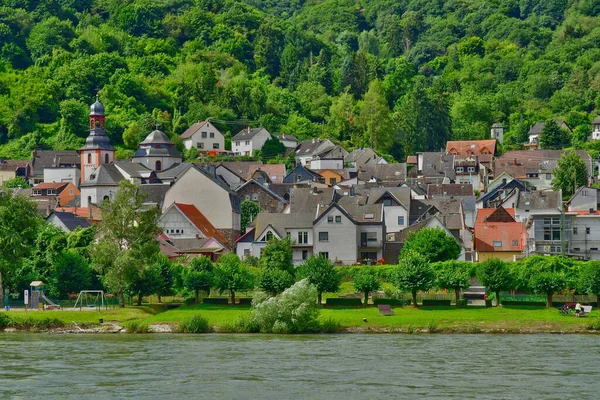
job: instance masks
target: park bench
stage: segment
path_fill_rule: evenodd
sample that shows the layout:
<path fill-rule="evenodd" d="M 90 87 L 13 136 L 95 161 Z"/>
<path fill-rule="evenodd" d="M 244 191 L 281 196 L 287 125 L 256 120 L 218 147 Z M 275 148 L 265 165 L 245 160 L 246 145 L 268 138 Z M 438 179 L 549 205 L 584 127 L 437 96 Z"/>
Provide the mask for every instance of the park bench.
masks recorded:
<path fill-rule="evenodd" d="M 391 310 L 391 306 L 389 305 L 381 304 L 379 305 L 378 306 L 379 312 L 385 316 L 395 315 L 393 311 Z"/>
<path fill-rule="evenodd" d="M 581 311 L 580 316 L 583 316 L 590 313 L 592 309 L 592 306 L 582 306 L 582 313 Z"/>

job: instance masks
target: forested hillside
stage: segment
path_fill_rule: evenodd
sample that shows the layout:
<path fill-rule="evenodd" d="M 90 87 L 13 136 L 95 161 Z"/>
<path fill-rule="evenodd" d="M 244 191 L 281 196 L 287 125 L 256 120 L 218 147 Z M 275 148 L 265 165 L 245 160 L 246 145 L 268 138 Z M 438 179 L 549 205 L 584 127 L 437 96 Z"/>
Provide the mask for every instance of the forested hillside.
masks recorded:
<path fill-rule="evenodd" d="M 401 161 L 413 151 L 440 149 L 448 139 L 488 138 L 491 123 L 501 122 L 508 128 L 504 146 L 515 146 L 525 141 L 530 124 L 553 117 L 565 119 L 574 130 L 571 142 L 576 147 L 585 146 L 591 120 L 600 110 L 600 3 L 596 0 L 311 0 L 133 0 L 0 0 L 0 158 L 29 158 L 32 148 L 78 149 L 87 133 L 87 113 L 97 88 L 107 111 L 107 130 L 113 142 L 131 150 L 156 123 L 173 138 L 197 120 L 214 117 L 219 127 L 230 134 L 247 125 L 262 125 L 272 132 L 288 132 L 302 139 L 317 136 L 330 137 L 351 147 L 368 145 Z"/>

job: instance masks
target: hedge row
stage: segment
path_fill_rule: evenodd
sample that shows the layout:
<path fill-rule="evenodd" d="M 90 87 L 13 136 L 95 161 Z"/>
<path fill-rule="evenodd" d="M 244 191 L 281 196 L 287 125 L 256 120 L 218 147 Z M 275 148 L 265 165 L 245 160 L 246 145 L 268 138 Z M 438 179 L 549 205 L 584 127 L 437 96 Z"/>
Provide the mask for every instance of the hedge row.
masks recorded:
<path fill-rule="evenodd" d="M 363 272 L 367 268 L 375 274 L 379 278 L 383 280 L 388 280 L 393 277 L 393 273 L 397 266 L 395 265 L 376 265 L 374 266 L 346 266 L 336 267 L 336 269 L 344 280 L 351 280 L 358 274 Z"/>
<path fill-rule="evenodd" d="M 427 299 L 423 299 L 422 301 L 422 305 L 425 306 L 451 306 L 451 300 L 441 300 Z"/>
<path fill-rule="evenodd" d="M 203 304 L 208 304 L 219 305 L 228 304 L 229 300 L 228 298 L 203 298 Z"/>
<path fill-rule="evenodd" d="M 375 305 L 379 305 L 383 304 L 384 305 L 397 306 L 402 307 L 400 306 L 410 305 L 412 301 L 410 300 L 395 299 L 387 298 L 375 298 L 373 301 Z"/>
<path fill-rule="evenodd" d="M 535 306 L 544 307 L 546 306 L 546 302 L 540 301 L 517 301 L 501 300 L 501 304 L 504 306 Z"/>
<path fill-rule="evenodd" d="M 329 306 L 335 306 L 356 307 L 361 307 L 363 304 L 360 298 L 327 298 L 326 301 L 326 305 Z"/>

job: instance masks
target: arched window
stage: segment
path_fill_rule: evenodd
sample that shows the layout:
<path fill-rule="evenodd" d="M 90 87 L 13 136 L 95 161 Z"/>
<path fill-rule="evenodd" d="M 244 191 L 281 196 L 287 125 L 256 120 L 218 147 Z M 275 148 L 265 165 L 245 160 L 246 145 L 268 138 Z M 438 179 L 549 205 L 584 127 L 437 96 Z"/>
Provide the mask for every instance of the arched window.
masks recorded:
<path fill-rule="evenodd" d="M 109 154 L 107 154 L 109 153 L 105 154 L 105 164 L 109 164 Z"/>
<path fill-rule="evenodd" d="M 92 197 L 90 196 L 88 196 L 88 207 L 92 202 Z"/>
<path fill-rule="evenodd" d="M 110 199 L 108 195 L 105 195 L 103 198 L 104 201 L 108 201 Z"/>
<path fill-rule="evenodd" d="M 87 159 L 87 163 L 90 164 L 92 164 L 92 157 L 91 153 L 88 153 Z"/>
<path fill-rule="evenodd" d="M 162 165 L 161 161 L 156 161 L 155 166 L 155 170 L 157 171 L 161 171 L 162 167 Z"/>

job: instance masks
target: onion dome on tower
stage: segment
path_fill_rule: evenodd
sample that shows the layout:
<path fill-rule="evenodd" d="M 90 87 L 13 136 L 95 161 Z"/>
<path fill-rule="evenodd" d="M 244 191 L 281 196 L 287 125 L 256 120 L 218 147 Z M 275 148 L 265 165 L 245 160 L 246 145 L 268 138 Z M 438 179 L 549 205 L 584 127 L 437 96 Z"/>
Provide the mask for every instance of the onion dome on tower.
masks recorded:
<path fill-rule="evenodd" d="M 83 147 L 79 149 L 81 160 L 81 183 L 85 182 L 93 172 L 102 164 L 109 164 L 114 161 L 116 149 L 110 145 L 110 138 L 106 135 L 105 128 L 105 116 L 104 105 L 100 102 L 97 93 L 95 102 L 90 107 L 90 132 Z"/>

